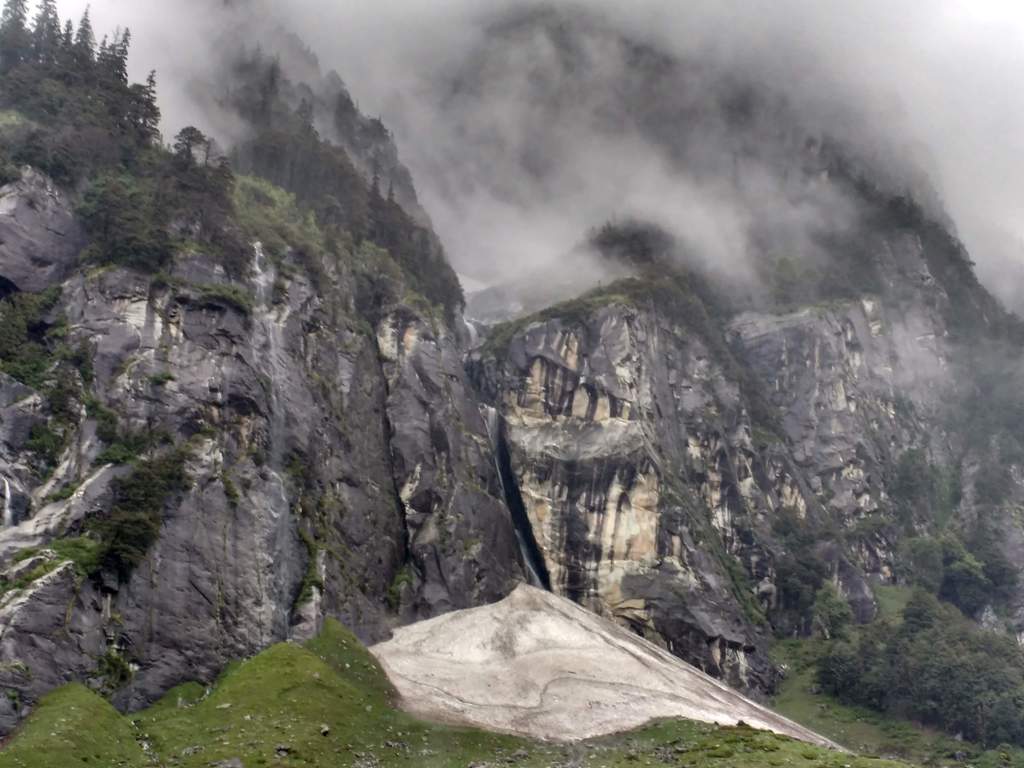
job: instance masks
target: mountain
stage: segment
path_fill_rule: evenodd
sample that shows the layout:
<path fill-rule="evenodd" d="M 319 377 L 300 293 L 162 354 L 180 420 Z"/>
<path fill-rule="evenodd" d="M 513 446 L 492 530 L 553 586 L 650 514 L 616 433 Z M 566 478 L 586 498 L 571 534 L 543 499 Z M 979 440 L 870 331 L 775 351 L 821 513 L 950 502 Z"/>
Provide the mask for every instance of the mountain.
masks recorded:
<path fill-rule="evenodd" d="M 218 108 L 248 129 L 226 148 L 192 126 L 161 144 L 155 82 L 129 83 L 126 35 L 97 48 L 61 43 L 50 53 L 0 49 L 0 459 L 4 508 L 0 551 L 0 734 L 10 734 L 52 690 L 76 681 L 100 693 L 122 712 L 141 712 L 181 684 L 212 684 L 230 664 L 286 641 L 308 642 L 339 620 L 364 642 L 400 644 L 432 627 L 458 630 L 462 615 L 496 616 L 535 586 L 555 595 L 531 597 L 580 631 L 606 625 L 562 603 L 564 597 L 644 638 L 635 645 L 683 675 L 667 652 L 753 698 L 769 698 L 782 676 L 770 652 L 781 639 L 815 637 L 815 678 L 831 695 L 892 715 L 905 714 L 983 745 L 1024 744 L 1024 658 L 1015 640 L 1024 630 L 1021 364 L 1024 329 L 975 278 L 970 257 L 929 195 L 896 185 L 848 141 L 822 134 L 780 97 L 691 69 L 692 65 L 563 15 L 540 13 L 495 25 L 491 40 L 446 106 L 464 115 L 519 38 L 545 37 L 570 72 L 587 72 L 593 41 L 616 48 L 628 64 L 624 105 L 604 103 L 606 117 L 627 111 L 681 174 L 716 179 L 708 135 L 738 177 L 769 178 L 786 205 L 765 208 L 745 236 L 752 263 L 709 261 L 686 226 L 687 214 L 591 222 L 574 254 L 608 278 L 547 283 L 553 303 L 502 323 L 467 327 L 461 288 L 386 127 L 359 112 L 347 87 L 291 37 L 270 40 L 283 55 L 224 44 L 222 69 L 212 74 Z M 897 621 L 878 617 L 880 585 L 917 588 Z M 796 200 L 826 223 L 809 231 L 775 217 Z M 522 281 L 507 288 L 511 303 L 530 290 Z M 561 103 L 556 89 L 537 113 Z"/>

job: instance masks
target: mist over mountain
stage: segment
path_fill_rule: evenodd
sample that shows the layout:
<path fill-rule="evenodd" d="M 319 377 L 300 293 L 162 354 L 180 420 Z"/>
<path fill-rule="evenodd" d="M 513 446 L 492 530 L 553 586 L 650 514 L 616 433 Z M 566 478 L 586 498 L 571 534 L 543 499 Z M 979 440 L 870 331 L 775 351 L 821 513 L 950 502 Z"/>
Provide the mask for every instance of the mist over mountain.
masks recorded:
<path fill-rule="evenodd" d="M 342 72 L 363 110 L 384 117 L 421 189 L 421 195 L 459 271 L 485 282 L 500 281 L 511 265 L 556 263 L 589 229 L 608 220 L 640 214 L 667 223 L 704 259 L 728 268 L 761 256 L 765 246 L 751 242 L 770 220 L 781 248 L 805 251 L 816 227 L 841 226 L 851 213 L 842 200 L 800 190 L 798 152 L 808 140 L 836 142 L 855 161 L 871 167 L 873 180 L 912 192 L 937 215 L 946 211 L 977 262 L 982 279 L 1005 301 L 1015 306 L 1022 257 L 1020 139 L 1024 132 L 1024 104 L 1002 86 L 1022 69 L 1016 53 L 1023 25 L 1012 7 L 998 3 L 905 3 L 897 12 L 874 0 L 836 12 L 802 0 L 767 4 L 696 2 L 681 11 L 671 3 L 476 3 L 452 2 L 319 3 L 309 0 L 261 5 L 196 3 L 194 12 L 172 12 L 154 3 L 104 3 L 93 9 L 108 25 L 130 24 L 144 59 L 167 76 L 162 98 L 168 127 L 201 122 L 228 138 L 233 130 L 193 88 L 218 70 L 223 49 L 259 38 L 281 56 L 297 80 L 304 80 L 311 62 L 269 42 L 272 30 L 297 33 L 317 54 L 321 70 Z M 735 109 L 751 109 L 748 124 L 737 130 Z M 722 109 L 733 109 L 733 127 L 721 130 Z"/>

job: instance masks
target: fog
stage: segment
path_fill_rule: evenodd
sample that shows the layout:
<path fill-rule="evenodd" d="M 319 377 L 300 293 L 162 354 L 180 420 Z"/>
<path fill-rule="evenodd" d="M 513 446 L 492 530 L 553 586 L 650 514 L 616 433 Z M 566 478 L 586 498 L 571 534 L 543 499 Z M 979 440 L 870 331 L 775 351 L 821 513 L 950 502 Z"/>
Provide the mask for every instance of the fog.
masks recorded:
<path fill-rule="evenodd" d="M 277 24 L 296 31 L 319 56 L 323 69 L 337 69 L 365 113 L 379 114 L 393 131 L 423 201 L 458 270 L 469 277 L 491 283 L 556 261 L 602 221 L 635 216 L 655 221 L 679 236 L 693 256 L 719 269 L 741 269 L 769 229 L 773 246 L 804 253 L 816 228 L 840 225 L 852 212 L 833 192 L 793 181 L 788 153 L 801 135 L 828 133 L 853 146 L 878 178 L 947 211 L 988 286 L 1016 309 L 1024 267 L 1024 12 L 1017 3 L 979 0 L 860 0 L 839 4 L 805 0 L 642 0 L 553 4 L 564 19 L 584 19 L 569 62 L 547 36 L 533 31 L 495 34 L 495 22 L 530 4 L 444 0 L 252 0 L 227 7 L 215 0 L 168 3 L 155 0 L 100 0 L 91 4 L 97 32 L 127 24 L 133 32 L 133 75 L 157 69 L 167 133 L 190 122 L 223 134 L 230 129 L 197 98 L 194 82 L 209 81 L 226 31 L 255 43 Z M 749 83 L 781 100 L 778 124 L 759 123 L 749 135 L 768 147 L 738 173 L 726 161 L 745 154 L 744 142 L 703 111 L 716 87 L 729 82 Z M 622 50 L 622 36 L 687 61 L 691 78 L 688 89 L 653 82 Z M 664 135 L 665 116 L 696 115 L 685 143 Z M 77 18 L 86 3 L 64 0 L 61 13 Z"/>

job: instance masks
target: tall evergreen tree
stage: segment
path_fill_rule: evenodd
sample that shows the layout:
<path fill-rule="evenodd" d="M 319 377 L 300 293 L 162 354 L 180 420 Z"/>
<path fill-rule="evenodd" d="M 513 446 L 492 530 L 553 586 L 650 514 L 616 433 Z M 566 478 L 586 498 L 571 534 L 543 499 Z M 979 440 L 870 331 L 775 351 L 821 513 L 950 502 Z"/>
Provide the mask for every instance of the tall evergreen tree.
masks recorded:
<path fill-rule="evenodd" d="M 40 0 L 39 6 L 32 30 L 32 40 L 33 52 L 36 62 L 45 66 L 56 63 L 60 48 L 62 33 L 55 0 Z"/>
<path fill-rule="evenodd" d="M 96 40 L 91 22 L 89 6 L 87 7 L 81 18 L 75 38 L 74 45 L 76 63 L 81 67 L 87 67 L 93 63 L 95 59 Z"/>
<path fill-rule="evenodd" d="M 202 157 L 204 152 L 208 153 L 209 140 L 199 129 L 193 126 L 188 126 L 180 131 L 176 136 L 173 149 L 176 156 L 184 167 L 189 167 L 195 165 L 197 161 L 197 156 Z"/>
<path fill-rule="evenodd" d="M 7 0 L 0 18 L 0 72 L 6 73 L 23 62 L 29 57 L 31 50 L 31 36 L 27 27 L 28 11 L 27 0 Z"/>
<path fill-rule="evenodd" d="M 73 83 L 81 79 L 81 75 L 76 64 L 74 45 L 74 29 L 73 24 L 69 18 L 64 25 L 56 58 L 56 63 L 59 77 L 67 83 Z"/>
<path fill-rule="evenodd" d="M 161 115 L 157 100 L 156 72 L 151 70 L 144 85 L 135 85 L 131 88 L 136 98 L 135 119 L 137 129 L 142 143 L 149 143 L 159 138 L 159 126 Z"/>
<path fill-rule="evenodd" d="M 109 41 L 105 38 L 101 45 L 97 58 L 97 62 L 101 72 L 101 76 L 110 85 L 128 85 L 127 61 L 130 44 L 130 30 L 126 29 L 122 32 L 115 33 L 113 40 Z"/>
<path fill-rule="evenodd" d="M 380 172 L 380 163 L 377 154 L 375 153 L 372 159 L 371 188 L 371 200 L 380 200 L 380 183 L 381 179 Z"/>

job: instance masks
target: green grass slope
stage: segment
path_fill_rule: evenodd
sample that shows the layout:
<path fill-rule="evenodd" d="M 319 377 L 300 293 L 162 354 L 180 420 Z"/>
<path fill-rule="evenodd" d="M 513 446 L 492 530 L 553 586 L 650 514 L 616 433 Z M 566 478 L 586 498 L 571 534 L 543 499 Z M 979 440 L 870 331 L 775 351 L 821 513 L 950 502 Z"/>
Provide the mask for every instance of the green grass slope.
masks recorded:
<path fill-rule="evenodd" d="M 55 766 L 168 766 L 199 768 L 214 766 L 326 766 L 456 768 L 495 766 L 609 768 L 643 765 L 737 768 L 796 766 L 807 768 L 896 768 L 897 763 L 836 753 L 745 727 L 723 728 L 685 721 L 664 721 L 629 733 L 570 745 L 544 744 L 498 734 L 419 721 L 394 708 L 390 682 L 367 650 L 339 624 L 329 622 L 322 635 L 307 645 L 279 644 L 251 659 L 232 665 L 211 689 L 192 683 L 173 690 L 153 707 L 130 716 L 120 716 L 105 700 L 80 685 L 68 686 L 47 696 L 0 755 L 0 768 L 48 768 Z"/>
<path fill-rule="evenodd" d="M 149 764 L 131 723 L 120 715 L 107 701 L 81 685 L 72 684 L 52 692 L 41 700 L 28 722 L 9 746 L 0 753 L 0 766 L 7 768 L 62 768 L 66 766 L 144 766 Z"/>

